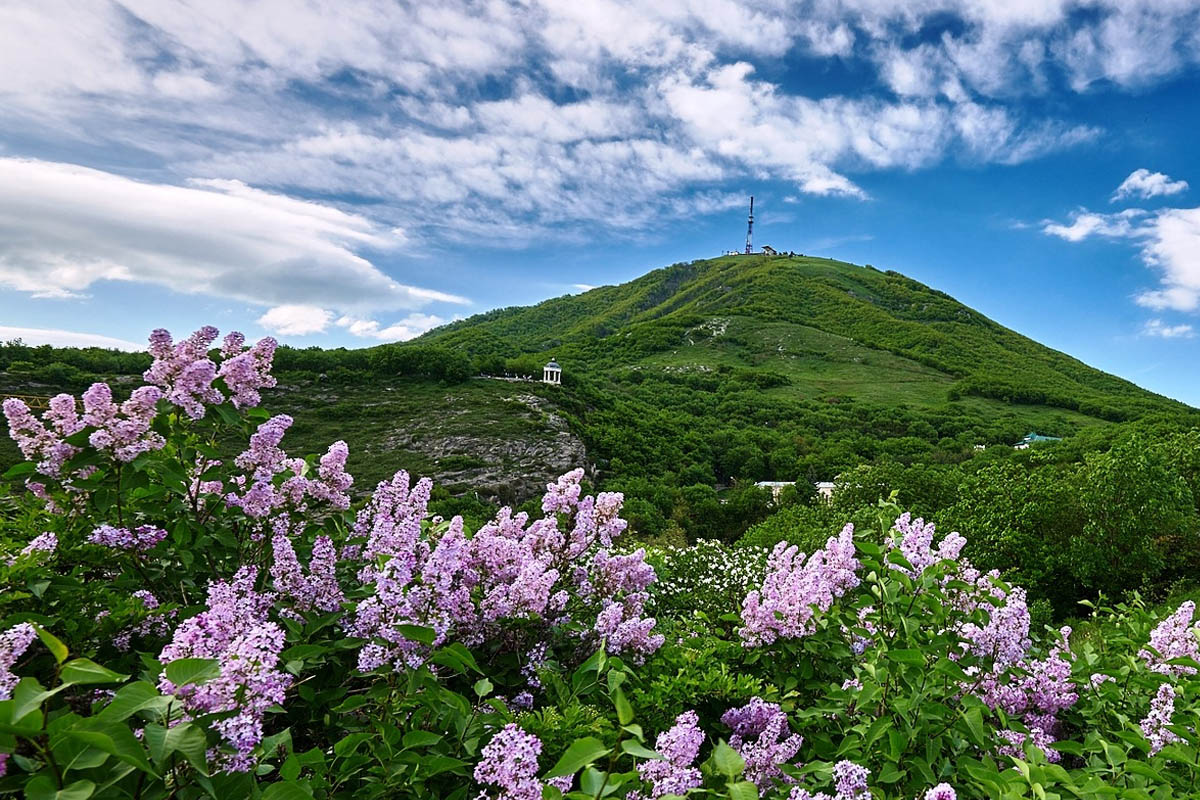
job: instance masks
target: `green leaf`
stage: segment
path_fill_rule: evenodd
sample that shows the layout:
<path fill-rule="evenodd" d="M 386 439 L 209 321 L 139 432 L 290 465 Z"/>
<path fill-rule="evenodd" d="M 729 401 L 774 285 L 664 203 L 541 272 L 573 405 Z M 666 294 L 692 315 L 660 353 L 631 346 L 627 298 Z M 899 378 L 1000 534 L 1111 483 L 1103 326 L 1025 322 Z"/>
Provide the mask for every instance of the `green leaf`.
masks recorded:
<path fill-rule="evenodd" d="M 124 724 L 108 724 L 96 719 L 90 719 L 78 728 L 68 731 L 67 735 L 84 742 L 152 775 L 156 775 L 147 758 L 144 747 Z"/>
<path fill-rule="evenodd" d="M 613 694 L 613 701 L 617 712 L 619 724 L 624 725 L 630 724 L 634 717 L 634 712 L 623 691 L 618 687 Z"/>
<path fill-rule="evenodd" d="M 164 673 L 166 679 L 176 686 L 182 686 L 190 684 L 202 684 L 220 675 L 220 669 L 219 662 L 215 659 L 193 658 L 185 658 L 173 661 L 165 666 Z"/>
<path fill-rule="evenodd" d="M 35 462 L 23 461 L 11 467 L 3 473 L 3 479 L 11 479 L 31 473 L 35 470 Z"/>
<path fill-rule="evenodd" d="M 739 777 L 745 770 L 745 760 L 722 739 L 714 749 L 712 757 L 714 765 L 720 773 L 730 778 Z"/>
<path fill-rule="evenodd" d="M 395 626 L 406 639 L 427 645 L 432 645 L 436 639 L 437 633 L 432 629 L 427 627 L 409 624 L 402 624 Z"/>
<path fill-rule="evenodd" d="M 47 631 L 40 625 L 34 624 L 34 627 L 39 638 L 52 653 L 58 664 L 62 664 L 68 656 L 69 651 L 66 645 L 60 640 L 52 634 Z"/>
<path fill-rule="evenodd" d="M 122 682 L 128 678 L 128 674 L 121 674 L 100 665 L 86 658 L 76 658 L 63 665 L 61 672 L 61 678 L 63 685 L 79 685 L 100 684 Z"/>
<path fill-rule="evenodd" d="M 966 721 L 972 743 L 981 748 L 987 747 L 988 742 L 983 722 L 981 709 L 977 706 L 974 706 L 965 712 L 964 717 Z"/>
<path fill-rule="evenodd" d="M 403 735 L 402 742 L 403 746 L 407 748 L 416 747 L 429 747 L 439 742 L 443 737 L 439 734 L 423 730 L 410 730 Z"/>
<path fill-rule="evenodd" d="M 270 784 L 262 794 L 262 800 L 312 800 L 312 792 L 302 784 L 294 781 L 283 781 Z"/>
<path fill-rule="evenodd" d="M 728 794 L 729 800 L 758 800 L 759 794 L 757 787 L 754 783 L 747 781 L 732 783 L 728 785 Z"/>
<path fill-rule="evenodd" d="M 487 678 L 483 678 L 474 683 L 474 691 L 479 698 L 485 697 L 491 693 L 494 687 L 491 681 Z"/>
<path fill-rule="evenodd" d="M 621 749 L 626 753 L 633 756 L 650 760 L 662 760 L 663 756 L 655 751 L 648 748 L 636 741 L 631 739 L 626 739 L 621 741 Z"/>
<path fill-rule="evenodd" d="M 144 739 L 156 764 L 163 764 L 171 754 L 177 752 L 183 755 L 190 764 L 203 774 L 207 775 L 206 739 L 203 731 L 192 723 L 183 723 L 169 728 L 155 724 L 148 724 L 144 729 Z"/>
<path fill-rule="evenodd" d="M 103 719 L 114 722 L 123 721 L 139 711 L 149 708 L 162 709 L 171 702 L 169 698 L 164 697 L 160 694 L 155 686 L 145 681 L 138 681 L 125 686 L 118 690 L 106 706 L 97 714 L 97 718 Z"/>
<path fill-rule="evenodd" d="M 609 753 L 610 749 L 597 739 L 593 737 L 586 737 L 575 740 L 550 771 L 545 774 L 544 779 L 559 777 L 569 775 L 574 775 L 583 768 Z"/>
<path fill-rule="evenodd" d="M 902 664 L 910 666 L 922 666 L 925 662 L 924 654 L 920 650 L 912 649 L 896 649 L 888 652 L 888 656 L 889 660 Z"/>

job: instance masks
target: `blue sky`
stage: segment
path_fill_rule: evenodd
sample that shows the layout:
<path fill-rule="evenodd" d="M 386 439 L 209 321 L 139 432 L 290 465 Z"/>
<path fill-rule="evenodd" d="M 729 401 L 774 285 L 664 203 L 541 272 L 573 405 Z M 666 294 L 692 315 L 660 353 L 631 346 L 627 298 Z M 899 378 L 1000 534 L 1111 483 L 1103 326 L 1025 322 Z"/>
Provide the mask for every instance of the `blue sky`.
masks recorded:
<path fill-rule="evenodd" d="M 633 278 L 653 268 L 741 247 L 747 195 L 756 196 L 756 243 L 901 270 L 1033 338 L 1162 393 L 1200 406 L 1200 154 L 1200 4 L 1171 0 L 958 0 L 786 2 L 779 0 L 544 0 L 407 4 L 366 0 L 322 6 L 280 2 L 130 0 L 58 7 L 52 2 L 20 3 L 7 18 L 0 56 L 0 338 L 136 346 L 154 326 L 185 332 L 206 323 L 295 344 L 362 346 L 410 338 L 446 320 Z"/>

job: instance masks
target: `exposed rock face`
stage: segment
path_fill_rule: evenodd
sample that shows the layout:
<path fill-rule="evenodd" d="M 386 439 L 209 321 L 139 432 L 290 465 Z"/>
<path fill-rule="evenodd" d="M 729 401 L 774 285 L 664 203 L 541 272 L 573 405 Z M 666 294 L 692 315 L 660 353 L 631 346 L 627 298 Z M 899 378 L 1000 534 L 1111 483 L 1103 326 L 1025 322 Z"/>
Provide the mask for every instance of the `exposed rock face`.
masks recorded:
<path fill-rule="evenodd" d="M 508 408 L 515 414 L 521 414 L 529 425 L 520 437 L 491 432 L 492 426 L 483 425 L 464 432 L 451 415 L 446 422 L 431 429 L 414 432 L 397 432 L 386 439 L 383 445 L 421 453 L 434 462 L 437 468 L 433 476 L 437 484 L 452 490 L 475 491 L 481 498 L 505 504 L 514 504 L 542 494 L 547 484 L 571 469 L 582 466 L 590 475 L 593 471 L 583 441 L 571 431 L 563 418 L 554 412 L 552 404 L 543 398 L 515 390 Z"/>

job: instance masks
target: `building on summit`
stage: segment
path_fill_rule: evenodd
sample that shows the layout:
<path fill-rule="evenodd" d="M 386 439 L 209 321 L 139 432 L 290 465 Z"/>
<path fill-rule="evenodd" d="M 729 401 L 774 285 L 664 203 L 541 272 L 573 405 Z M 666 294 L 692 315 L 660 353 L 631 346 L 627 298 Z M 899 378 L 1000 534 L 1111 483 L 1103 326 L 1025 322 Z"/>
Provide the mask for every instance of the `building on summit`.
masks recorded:
<path fill-rule="evenodd" d="M 543 370 L 542 382 L 551 385 L 561 385 L 562 379 L 562 370 L 559 364 L 552 358 L 550 362 L 546 364 Z"/>

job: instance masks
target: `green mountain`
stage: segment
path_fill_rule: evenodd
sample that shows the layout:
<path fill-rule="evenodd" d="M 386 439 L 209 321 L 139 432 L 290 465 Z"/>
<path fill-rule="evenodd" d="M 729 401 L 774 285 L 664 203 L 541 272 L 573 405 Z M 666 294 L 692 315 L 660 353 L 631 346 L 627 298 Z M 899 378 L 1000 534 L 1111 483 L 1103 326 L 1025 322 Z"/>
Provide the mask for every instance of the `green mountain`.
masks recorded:
<path fill-rule="evenodd" d="M 932 509 L 951 501 L 952 488 L 980 467 L 998 460 L 1037 459 L 1073 463 L 1107 448 L 1127 431 L 1200 425 L 1200 413 L 1019 335 L 948 296 L 899 274 L 818 257 L 727 256 L 659 269 L 633 281 L 523 307 L 492 311 L 436 329 L 413 341 L 363 350 L 278 349 L 275 368 L 281 385 L 265 397 L 266 408 L 297 417 L 286 444 L 294 452 L 318 452 L 338 438 L 351 445 L 350 467 L 363 491 L 401 467 L 436 479 L 446 504 L 438 512 L 488 515 L 488 502 L 524 502 L 565 469 L 581 463 L 599 488 L 626 491 L 631 520 L 643 535 L 733 537 L 768 513 L 762 493 L 747 489 L 755 480 L 799 481 L 801 488 L 873 465 L 890 475 L 900 468 Z M 149 357 L 86 349 L 36 347 L 0 344 L 0 392 L 46 396 L 62 389 L 77 392 L 94 379 L 111 380 L 128 390 Z M 501 377 L 537 375 L 552 356 L 565 369 L 562 387 Z M 1011 445 L 1032 431 L 1062 440 L 1016 452 Z M 17 460 L 14 446 L 0 441 L 0 468 Z M 861 493 L 871 502 L 883 487 L 872 477 Z"/>
<path fill-rule="evenodd" d="M 1043 418 L 1033 407 L 1061 409 L 1072 422 L 1134 419 L 1153 412 L 1179 412 L 1188 408 L 1021 336 L 940 292 L 894 272 L 819 258 L 757 255 L 725 257 L 662 268 L 628 283 L 549 300 L 531 307 L 505 308 L 453 323 L 426 334 L 416 344 L 434 343 L 464 351 L 479 360 L 527 355 L 554 356 L 591 376 L 602 370 L 613 376 L 632 370 L 671 372 L 747 369 L 786 378 L 786 395 L 837 402 L 846 399 L 901 405 L 939 407 L 949 400 L 980 398 L 999 401 L 1000 406 L 967 402 L 962 408 L 985 414 L 1027 406 L 1022 415 L 1037 423 Z"/>

